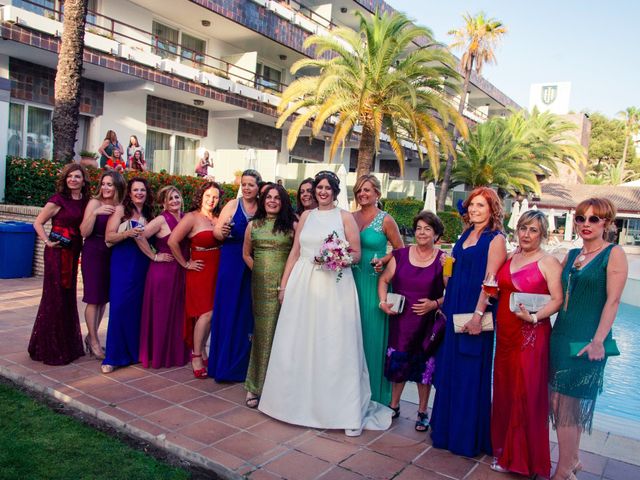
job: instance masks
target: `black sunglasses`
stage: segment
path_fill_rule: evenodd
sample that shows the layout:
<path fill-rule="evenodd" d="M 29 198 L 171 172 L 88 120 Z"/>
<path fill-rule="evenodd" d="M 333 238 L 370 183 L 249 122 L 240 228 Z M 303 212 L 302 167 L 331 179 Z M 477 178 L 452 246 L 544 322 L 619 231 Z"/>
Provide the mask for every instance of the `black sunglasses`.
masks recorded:
<path fill-rule="evenodd" d="M 590 224 L 596 224 L 600 222 L 606 220 L 603 218 L 601 218 L 595 215 L 590 216 L 586 217 L 582 215 L 577 215 L 573 218 L 576 224 L 581 224 L 586 223 L 587 219 Z"/>

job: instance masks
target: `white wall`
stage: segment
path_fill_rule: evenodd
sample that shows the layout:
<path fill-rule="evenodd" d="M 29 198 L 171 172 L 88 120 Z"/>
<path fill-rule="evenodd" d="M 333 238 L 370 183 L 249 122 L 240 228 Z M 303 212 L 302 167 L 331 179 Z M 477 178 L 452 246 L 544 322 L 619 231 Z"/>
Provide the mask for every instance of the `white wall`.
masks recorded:
<path fill-rule="evenodd" d="M 569 108 L 571 88 L 571 82 L 549 82 L 545 83 L 532 84 L 530 88 L 529 107 L 531 112 L 536 106 L 540 112 L 544 112 L 548 111 L 555 114 L 564 115 L 569 112 Z"/>
<path fill-rule="evenodd" d="M 238 126 L 239 122 L 237 118 L 229 118 L 221 119 L 213 117 L 213 112 L 209 111 L 208 132 L 208 136 L 201 140 L 201 147 L 203 147 L 210 151 L 221 149 L 237 149 L 238 145 L 237 141 L 238 135 Z"/>
<path fill-rule="evenodd" d="M 127 0 L 109 0 L 100 2 L 99 10 L 102 15 L 112 18 L 118 21 L 123 22 L 147 32 L 151 32 L 153 16 L 150 11 Z M 149 34 L 145 34 L 135 29 L 120 25 L 116 25 L 116 32 L 121 33 L 130 37 L 141 40 L 145 44 L 150 44 L 151 39 Z M 142 43 L 136 42 L 132 40 L 120 38 L 116 36 L 115 40 L 142 48 L 147 51 L 151 49 L 150 45 L 143 47 Z M 107 19 L 99 19 L 98 23 L 104 23 L 104 27 L 110 28 Z"/>
<path fill-rule="evenodd" d="M 142 90 L 122 92 L 109 92 L 105 91 L 103 115 L 94 119 L 90 134 L 90 149 L 96 151 L 101 144 L 107 131 L 111 129 L 115 131 L 121 144 L 126 148 L 129 142 L 129 135 L 137 135 L 140 145 L 144 146 L 146 141 L 146 110 L 147 92 Z"/>

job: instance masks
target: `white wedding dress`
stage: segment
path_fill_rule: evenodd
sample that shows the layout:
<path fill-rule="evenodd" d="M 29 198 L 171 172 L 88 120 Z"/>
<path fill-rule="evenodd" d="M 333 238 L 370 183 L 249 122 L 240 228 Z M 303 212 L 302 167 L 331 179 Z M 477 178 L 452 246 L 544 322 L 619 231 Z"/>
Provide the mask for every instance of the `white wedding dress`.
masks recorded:
<path fill-rule="evenodd" d="M 259 408 L 265 414 L 287 423 L 325 429 L 344 429 L 357 431 L 361 429 L 384 430 L 390 427 L 392 411 L 387 407 L 371 401 L 369 378 L 363 347 L 358 297 L 351 269 L 345 269 L 339 282 L 336 273 L 319 269 L 313 262 L 327 236 L 335 231 L 341 238 L 345 238 L 340 208 L 328 210 L 311 210 L 300 234 L 300 256 L 292 271 L 287 284 L 284 299 L 279 316 Z"/>

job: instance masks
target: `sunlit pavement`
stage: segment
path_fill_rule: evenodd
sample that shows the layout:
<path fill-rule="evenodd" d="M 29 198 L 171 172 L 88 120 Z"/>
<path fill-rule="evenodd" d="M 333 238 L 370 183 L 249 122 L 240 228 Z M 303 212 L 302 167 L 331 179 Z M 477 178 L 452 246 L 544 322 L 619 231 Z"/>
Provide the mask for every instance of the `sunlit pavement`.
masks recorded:
<path fill-rule="evenodd" d="M 429 436 L 414 430 L 415 405 L 403 401 L 401 405 L 402 415 L 387 432 L 366 431 L 359 437 L 346 437 L 342 431 L 309 429 L 281 423 L 244 406 L 245 393 L 242 384 L 217 384 L 211 379 L 195 380 L 188 367 L 156 370 L 134 366 L 118 370 L 107 376 L 100 374 L 99 362 L 86 356 L 66 366 L 55 367 L 32 361 L 27 354 L 27 344 L 40 299 L 42 277 L 0 281 L 0 375 L 48 395 L 102 421 L 212 470 L 225 478 L 278 479 L 337 479 L 344 480 L 370 478 L 407 480 L 452 479 L 503 479 L 524 477 L 495 473 L 489 469 L 489 457 L 465 458 L 432 448 Z M 581 460 L 585 468 L 577 477 L 585 480 L 600 479 L 623 480 L 640 478 L 640 445 L 637 441 L 595 431 L 593 437 L 584 439 Z M 552 460 L 557 460 L 557 446 L 552 442 Z M 106 319 L 100 331 L 103 345 L 106 331 Z M 81 317 L 84 308 L 79 291 L 78 300 Z"/>

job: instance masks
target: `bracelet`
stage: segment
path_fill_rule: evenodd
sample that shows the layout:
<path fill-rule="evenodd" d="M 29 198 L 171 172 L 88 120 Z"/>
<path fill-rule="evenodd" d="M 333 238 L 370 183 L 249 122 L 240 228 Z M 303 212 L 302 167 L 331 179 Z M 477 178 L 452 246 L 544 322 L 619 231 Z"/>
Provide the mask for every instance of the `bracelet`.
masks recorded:
<path fill-rule="evenodd" d="M 530 313 L 531 322 L 535 325 L 538 323 L 537 313 Z"/>
<path fill-rule="evenodd" d="M 286 287 L 284 287 L 278 286 L 277 289 L 278 292 L 283 291 L 287 290 L 286 289 Z"/>
<path fill-rule="evenodd" d="M 190 260 L 186 262 L 184 267 L 185 269 L 189 269 L 191 263 Z"/>
<path fill-rule="evenodd" d="M 484 317 L 483 316 L 485 312 L 479 310 L 475 310 L 475 312 L 474 313 L 479 315 L 480 317 Z"/>
<path fill-rule="evenodd" d="M 157 254 L 155 254 L 153 260 L 155 263 L 157 260 Z"/>
<path fill-rule="evenodd" d="M 386 302 L 384 302 L 380 301 L 378 306 L 381 310 L 382 308 L 382 304 Z"/>

